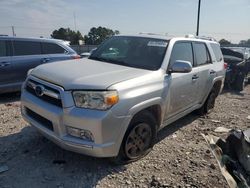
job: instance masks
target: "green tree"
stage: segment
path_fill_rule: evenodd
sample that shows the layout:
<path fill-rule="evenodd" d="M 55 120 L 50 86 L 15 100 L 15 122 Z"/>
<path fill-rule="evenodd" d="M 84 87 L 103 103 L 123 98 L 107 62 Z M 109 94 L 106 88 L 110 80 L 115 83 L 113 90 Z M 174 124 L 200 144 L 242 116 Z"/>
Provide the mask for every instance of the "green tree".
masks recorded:
<path fill-rule="evenodd" d="M 222 45 L 227 45 L 231 44 L 231 42 L 225 39 L 222 39 L 218 42 Z"/>
<path fill-rule="evenodd" d="M 98 45 L 102 43 L 102 42 L 108 38 L 109 38 L 114 35 L 121 33 L 117 30 L 114 31 L 108 28 L 102 27 L 101 26 L 97 28 L 95 27 L 91 28 L 87 36 L 86 34 L 84 37 L 85 44 L 92 45 Z"/>
<path fill-rule="evenodd" d="M 52 38 L 57 39 L 65 40 L 70 41 L 70 44 L 73 45 L 77 45 L 79 44 L 79 40 L 83 40 L 83 38 L 82 34 L 78 31 L 76 32 L 72 30 L 69 28 L 61 28 L 57 30 L 54 30 L 51 35 Z"/>
<path fill-rule="evenodd" d="M 241 40 L 239 43 L 240 46 L 250 46 L 250 39 L 246 40 Z"/>

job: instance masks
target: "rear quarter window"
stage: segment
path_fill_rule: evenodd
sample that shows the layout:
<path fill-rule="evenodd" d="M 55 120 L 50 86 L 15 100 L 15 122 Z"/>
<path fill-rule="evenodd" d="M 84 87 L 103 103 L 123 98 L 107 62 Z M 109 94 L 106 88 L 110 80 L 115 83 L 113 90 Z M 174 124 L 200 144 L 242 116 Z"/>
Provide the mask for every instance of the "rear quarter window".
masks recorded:
<path fill-rule="evenodd" d="M 40 42 L 24 41 L 13 41 L 14 53 L 15 56 L 28 55 L 37 55 L 41 54 L 41 46 Z"/>
<path fill-rule="evenodd" d="M 67 50 L 66 50 L 62 47 L 55 43 L 48 43 L 44 42 L 46 43 L 42 43 L 43 53 L 46 54 L 63 54 L 67 52 Z"/>
<path fill-rule="evenodd" d="M 210 44 L 212 48 L 214 54 L 217 62 L 222 61 L 223 57 L 219 44 L 212 44 L 214 43 Z"/>

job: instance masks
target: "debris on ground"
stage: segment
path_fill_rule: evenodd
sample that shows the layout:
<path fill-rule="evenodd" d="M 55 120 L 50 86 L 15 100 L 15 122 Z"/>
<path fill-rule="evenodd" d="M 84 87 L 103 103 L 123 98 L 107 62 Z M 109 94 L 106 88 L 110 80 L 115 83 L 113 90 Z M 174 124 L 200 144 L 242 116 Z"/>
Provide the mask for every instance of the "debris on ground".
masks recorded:
<path fill-rule="evenodd" d="M 219 120 L 211 120 L 212 122 L 217 123 L 221 123 L 221 121 Z"/>
<path fill-rule="evenodd" d="M 219 133 L 227 133 L 231 131 L 232 130 L 224 127 L 217 127 L 214 131 L 214 132 Z"/>
<path fill-rule="evenodd" d="M 250 187 L 250 128 L 245 131 L 237 130 L 231 130 L 225 139 L 211 135 L 206 135 L 202 134 L 202 135 L 211 148 L 212 152 L 217 160 L 221 171 L 223 175 L 227 181 L 230 188 L 235 188 L 237 187 L 242 188 L 246 188 Z"/>

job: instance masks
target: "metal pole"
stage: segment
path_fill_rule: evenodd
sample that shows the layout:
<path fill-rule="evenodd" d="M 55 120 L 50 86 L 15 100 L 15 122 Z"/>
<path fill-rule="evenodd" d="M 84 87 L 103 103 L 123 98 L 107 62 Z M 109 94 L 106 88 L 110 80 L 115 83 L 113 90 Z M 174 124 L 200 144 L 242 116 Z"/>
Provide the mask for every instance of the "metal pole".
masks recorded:
<path fill-rule="evenodd" d="M 16 36 L 14 28 L 14 26 L 11 26 L 12 30 L 13 37 L 14 36 Z"/>
<path fill-rule="evenodd" d="M 200 10 L 201 0 L 199 0 L 198 7 L 198 12 L 197 23 L 197 27 L 196 36 L 199 36 L 199 26 L 200 22 L 199 24 L 200 20 Z"/>
<path fill-rule="evenodd" d="M 76 33 L 76 16 L 74 11 L 74 21 L 75 31 Z"/>

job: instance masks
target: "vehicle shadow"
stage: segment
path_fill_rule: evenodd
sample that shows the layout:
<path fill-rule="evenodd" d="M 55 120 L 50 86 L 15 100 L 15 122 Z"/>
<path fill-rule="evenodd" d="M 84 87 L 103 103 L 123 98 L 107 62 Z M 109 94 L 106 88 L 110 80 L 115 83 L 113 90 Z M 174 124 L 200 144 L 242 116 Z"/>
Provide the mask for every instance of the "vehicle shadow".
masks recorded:
<path fill-rule="evenodd" d="M 0 94 L 0 104 L 4 104 L 18 101 L 20 100 L 20 97 L 21 93 L 19 92 L 13 92 L 15 93 L 10 93 Z"/>
<path fill-rule="evenodd" d="M 0 167 L 2 163 L 8 166 L 9 170 L 1 174 L 0 175 L 0 184 L 9 187 L 84 187 L 95 187 L 98 183 L 101 180 L 109 175 L 116 174 L 125 170 L 126 170 L 126 166 L 114 166 L 109 160 L 90 157 L 64 150 L 42 136 L 32 126 L 27 126 L 21 130 L 21 132 L 14 134 L 0 137 Z"/>
<path fill-rule="evenodd" d="M 157 143 L 161 141 L 167 137 L 173 134 L 177 131 L 183 127 L 184 127 L 191 123 L 197 119 L 201 117 L 200 116 L 195 114 L 195 112 L 194 112 L 192 113 L 191 113 L 185 116 L 169 125 L 168 125 L 162 129 L 158 132 L 158 136 Z"/>

